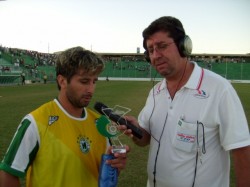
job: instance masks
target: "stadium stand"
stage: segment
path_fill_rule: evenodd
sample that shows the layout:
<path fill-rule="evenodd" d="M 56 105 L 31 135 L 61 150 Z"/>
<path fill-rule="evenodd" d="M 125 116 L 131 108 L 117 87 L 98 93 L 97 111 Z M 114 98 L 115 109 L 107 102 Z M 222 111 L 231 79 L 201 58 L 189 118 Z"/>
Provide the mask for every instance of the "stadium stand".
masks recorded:
<path fill-rule="evenodd" d="M 25 74 L 25 79 L 27 83 L 42 83 L 45 76 L 47 82 L 55 82 L 56 78 L 55 73 L 55 54 L 43 53 L 29 50 L 3 47 L 0 46 L 0 84 L 21 84 L 21 73 Z M 150 80 L 153 78 L 161 78 L 144 58 L 143 54 L 135 53 L 100 53 L 105 62 L 105 69 L 100 76 L 101 80 L 115 80 L 115 78 L 127 80 L 130 79 L 137 79 Z M 190 59 L 199 63 L 203 67 L 209 69 L 230 80 L 250 80 L 250 54 L 243 55 L 213 54 L 192 54 Z"/>
<path fill-rule="evenodd" d="M 39 53 L 40 52 L 19 49 L 0 47 L 1 54 L 0 63 L 0 84 L 21 84 L 21 74 L 25 74 L 25 79 L 27 83 L 31 83 L 42 82 L 44 76 L 47 75 L 47 81 L 55 81 L 55 71 L 54 64 L 53 60 L 55 55 L 53 54 Z"/>
<path fill-rule="evenodd" d="M 0 59 L 0 84 L 10 84 L 15 82 L 19 80 L 21 71 L 18 67 L 13 66 L 10 62 L 3 58 L 3 53 Z"/>

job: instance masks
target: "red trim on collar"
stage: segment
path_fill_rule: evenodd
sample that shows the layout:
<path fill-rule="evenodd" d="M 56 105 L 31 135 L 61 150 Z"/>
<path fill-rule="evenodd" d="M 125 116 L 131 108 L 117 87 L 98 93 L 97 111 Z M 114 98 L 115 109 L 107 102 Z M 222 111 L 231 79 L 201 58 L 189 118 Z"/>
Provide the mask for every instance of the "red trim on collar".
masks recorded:
<path fill-rule="evenodd" d="M 160 93 L 162 82 L 161 82 L 158 87 L 156 91 L 157 92 L 153 94 L 157 94 Z"/>
<path fill-rule="evenodd" d="M 204 69 L 202 67 L 201 71 L 202 70 L 199 82 L 196 89 L 199 91 L 203 80 L 204 74 Z"/>

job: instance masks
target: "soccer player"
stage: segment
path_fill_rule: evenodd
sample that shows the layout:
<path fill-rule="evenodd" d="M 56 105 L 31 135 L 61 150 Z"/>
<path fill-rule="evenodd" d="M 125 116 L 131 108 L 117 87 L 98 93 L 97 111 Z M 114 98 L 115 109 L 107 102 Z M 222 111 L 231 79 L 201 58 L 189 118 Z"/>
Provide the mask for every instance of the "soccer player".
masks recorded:
<path fill-rule="evenodd" d="M 98 76 L 104 68 L 104 64 L 100 57 L 92 52 L 79 47 L 74 47 L 62 52 L 58 56 L 56 63 L 57 84 L 59 91 L 58 97 L 34 110 L 23 118 L 0 165 L 0 187 L 13 187 L 20 186 L 19 177 L 24 177 L 26 174 L 26 185 L 29 187 L 85 187 L 97 187 L 100 170 L 101 158 L 103 154 L 111 154 L 111 149 L 108 139 L 103 136 L 98 132 L 95 122 L 99 115 L 95 112 L 87 108 L 94 93 Z M 126 161 L 126 153 L 115 153 L 114 158 L 105 162 L 115 168 L 119 171 L 125 167 Z M 129 150 L 128 145 L 125 150 Z"/>

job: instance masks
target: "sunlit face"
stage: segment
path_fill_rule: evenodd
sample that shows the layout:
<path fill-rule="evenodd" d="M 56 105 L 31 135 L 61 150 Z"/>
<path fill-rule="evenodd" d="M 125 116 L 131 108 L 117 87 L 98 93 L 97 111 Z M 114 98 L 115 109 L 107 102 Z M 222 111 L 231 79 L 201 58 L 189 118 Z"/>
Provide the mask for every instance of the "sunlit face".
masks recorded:
<path fill-rule="evenodd" d="M 178 62 L 180 58 L 180 55 L 177 47 L 173 39 L 169 37 L 167 33 L 162 31 L 161 31 L 154 33 L 146 42 L 146 43 L 150 59 L 152 65 L 162 76 L 167 78 L 175 75 L 176 72 L 178 67 L 177 67 L 179 63 Z"/>
<path fill-rule="evenodd" d="M 80 108 L 88 106 L 94 93 L 96 85 L 96 82 L 98 79 L 97 75 L 89 75 L 82 71 L 79 71 L 79 73 L 75 75 L 71 78 L 71 81 L 67 83 L 66 92 L 66 96 L 68 100 L 71 104 L 73 106 L 76 108 Z"/>

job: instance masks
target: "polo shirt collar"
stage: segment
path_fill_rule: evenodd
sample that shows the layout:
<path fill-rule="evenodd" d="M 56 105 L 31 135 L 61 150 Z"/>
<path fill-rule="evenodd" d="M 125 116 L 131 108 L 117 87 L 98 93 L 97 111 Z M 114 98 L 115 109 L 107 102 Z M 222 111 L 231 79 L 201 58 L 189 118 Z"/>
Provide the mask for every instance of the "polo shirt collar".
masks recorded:
<path fill-rule="evenodd" d="M 203 77 L 202 68 L 197 65 L 199 64 L 195 63 L 197 62 L 191 61 L 192 64 L 194 64 L 194 68 L 188 81 L 187 82 L 184 86 L 184 87 L 192 89 L 198 89 L 200 87 L 200 83 L 201 83 Z M 167 87 L 166 83 L 166 79 L 164 78 L 158 87 L 158 89 L 156 90 L 160 91 Z"/>
<path fill-rule="evenodd" d="M 185 85 L 183 86 L 191 89 L 198 89 L 200 86 L 201 82 L 203 78 L 203 71 L 201 67 L 200 68 L 196 62 L 192 62 L 190 63 L 194 64 L 194 68 L 189 79 Z"/>

